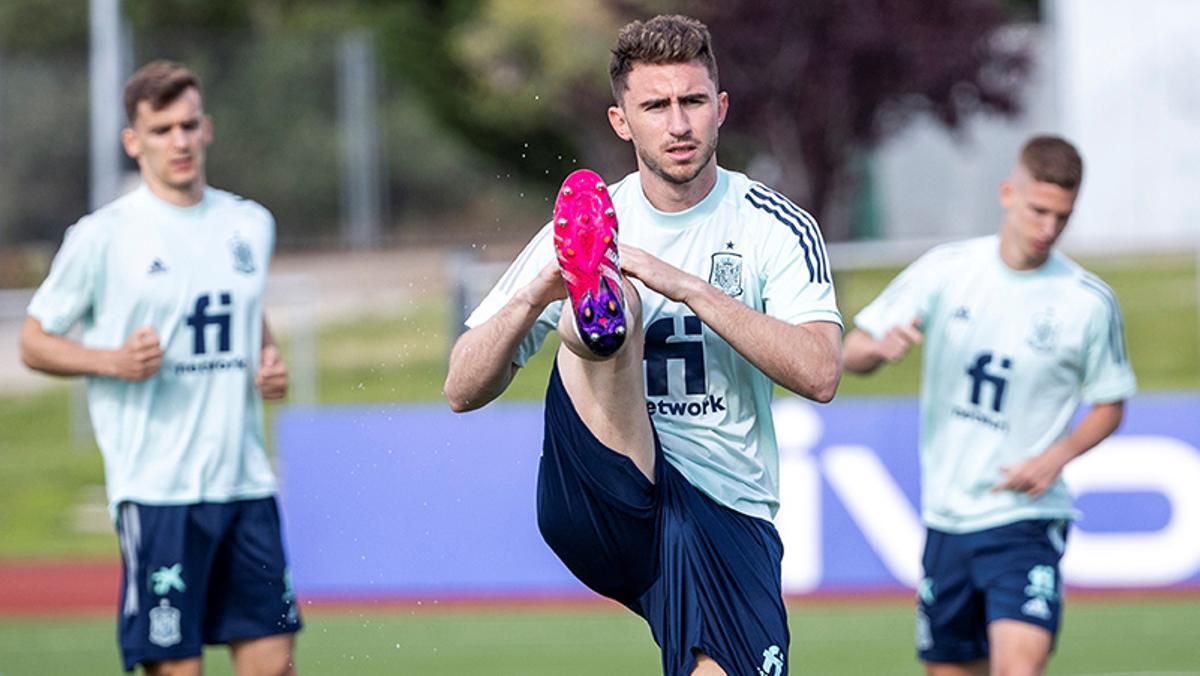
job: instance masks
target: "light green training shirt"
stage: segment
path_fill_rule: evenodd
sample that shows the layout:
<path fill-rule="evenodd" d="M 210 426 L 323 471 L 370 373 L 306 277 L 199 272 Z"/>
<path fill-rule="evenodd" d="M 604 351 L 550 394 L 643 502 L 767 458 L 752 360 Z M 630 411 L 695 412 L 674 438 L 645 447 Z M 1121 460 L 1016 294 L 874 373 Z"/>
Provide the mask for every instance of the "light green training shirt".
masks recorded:
<path fill-rule="evenodd" d="M 928 527 L 949 532 L 971 532 L 1026 519 L 1071 518 L 1074 513 L 1067 489 L 1060 476 L 1050 490 L 1035 499 L 1014 491 L 992 492 L 1003 477 L 1001 470 L 1040 453 L 1065 436 L 1080 400 L 1092 404 L 1121 401 L 1135 394 L 1136 384 L 1125 347 L 1121 314 L 1114 292 L 1102 281 L 1057 251 L 1039 268 L 1028 271 L 1014 271 L 1001 261 L 997 235 L 936 247 L 909 266 L 878 297 L 855 317 L 857 327 L 879 340 L 894 326 L 919 318 L 925 337 L 922 368 L 920 453 L 922 516 Z"/>
<path fill-rule="evenodd" d="M 85 217 L 69 229 L 48 275 L 27 308 L 49 333 L 64 334 L 77 323 L 83 324 L 82 344 L 92 348 L 118 349 L 135 329 L 149 325 L 155 329 L 165 352 L 160 372 L 142 383 L 103 377 L 87 378 L 88 405 L 97 441 L 104 459 L 108 497 L 111 509 L 125 501 L 159 505 L 256 498 L 274 494 L 275 482 L 264 451 L 261 400 L 252 381 L 260 361 L 262 314 L 261 301 L 274 244 L 274 219 L 261 205 L 209 187 L 198 205 L 182 209 L 160 199 L 144 186 Z"/>
<path fill-rule="evenodd" d="M 669 300 L 639 284 L 646 335 L 646 402 L 666 457 L 691 483 L 720 504 L 758 518 L 772 519 L 779 505 L 779 460 L 770 408 L 774 383 L 695 316 L 687 306 Z M 679 213 L 657 211 L 646 199 L 636 172 L 609 188 L 620 226 L 619 238 L 705 280 L 750 307 L 790 324 L 823 321 L 841 324 L 824 245 L 815 220 L 778 193 L 738 173 L 720 170 L 713 190 L 699 203 Z M 552 225 L 547 224 L 522 252 L 466 323 L 477 327 L 496 313 L 554 257 Z M 514 358 L 522 366 L 555 328 L 563 303 L 555 302 L 542 313 Z"/>

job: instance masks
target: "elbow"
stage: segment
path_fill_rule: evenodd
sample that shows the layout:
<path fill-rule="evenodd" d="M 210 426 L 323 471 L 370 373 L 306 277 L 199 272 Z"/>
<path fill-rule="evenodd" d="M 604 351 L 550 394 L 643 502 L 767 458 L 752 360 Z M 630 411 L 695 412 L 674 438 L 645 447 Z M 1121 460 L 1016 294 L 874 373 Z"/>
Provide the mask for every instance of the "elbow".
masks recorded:
<path fill-rule="evenodd" d="M 813 401 L 824 404 L 831 402 L 835 398 L 843 372 L 843 361 L 839 358 L 828 361 L 826 368 L 821 369 L 814 381 L 810 397 Z"/>
<path fill-rule="evenodd" d="M 797 378 L 793 381 L 797 384 L 792 386 L 784 385 L 790 390 L 812 401 L 823 404 L 831 402 L 835 398 L 841 379 L 841 366 L 828 369 L 816 374 L 809 373 L 802 377 Z"/>
<path fill-rule="evenodd" d="M 476 408 L 469 400 L 447 394 L 446 397 L 447 401 L 452 412 L 459 413 L 468 412 Z"/>
<path fill-rule="evenodd" d="M 451 410 L 456 413 L 461 413 L 470 410 L 469 406 L 469 402 L 455 387 L 449 377 L 444 384 L 443 389 L 443 394 Z"/>
<path fill-rule="evenodd" d="M 840 373 L 839 376 L 828 380 L 819 384 L 813 391 L 810 396 L 813 401 L 823 404 L 829 403 L 835 398 L 840 381 Z"/>
<path fill-rule="evenodd" d="M 443 386 L 443 394 L 451 410 L 456 413 L 462 413 L 471 411 L 480 407 L 476 400 L 469 396 L 453 379 L 448 377 Z"/>
<path fill-rule="evenodd" d="M 33 345 L 31 340 L 24 335 L 22 335 L 19 341 L 19 359 L 23 365 L 32 370 L 42 371 L 42 364 Z"/>

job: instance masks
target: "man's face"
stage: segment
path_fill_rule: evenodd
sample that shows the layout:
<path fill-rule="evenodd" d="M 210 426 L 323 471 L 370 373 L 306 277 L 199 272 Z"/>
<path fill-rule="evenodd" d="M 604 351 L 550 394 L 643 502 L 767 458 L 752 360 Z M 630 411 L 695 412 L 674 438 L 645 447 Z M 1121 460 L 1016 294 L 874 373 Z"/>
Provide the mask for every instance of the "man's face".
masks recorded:
<path fill-rule="evenodd" d="M 143 179 L 154 189 L 164 189 L 170 192 L 191 193 L 204 185 L 205 151 L 212 139 L 211 121 L 203 112 L 201 96 L 196 88 L 190 87 L 160 110 L 153 110 L 149 102 L 145 100 L 138 102 L 136 120 L 123 132 L 122 139 L 127 154 L 138 162 Z"/>
<path fill-rule="evenodd" d="M 656 65 L 639 63 L 628 73 L 627 86 L 620 105 L 609 108 L 610 123 L 620 138 L 633 142 L 641 167 L 667 182 L 679 185 L 690 183 L 711 163 L 717 146 L 718 130 L 725 118 L 728 106 L 727 93 L 718 93 L 704 65 L 699 60 L 686 63 Z"/>
<path fill-rule="evenodd" d="M 1078 190 L 1069 190 L 1052 183 L 1036 181 L 1024 167 L 1018 166 L 1012 177 L 1001 186 L 1001 203 L 1005 211 L 1002 235 L 1011 240 L 1024 260 L 1029 263 L 1039 265 L 1046 260 L 1052 248 L 1064 230 L 1072 213 Z"/>

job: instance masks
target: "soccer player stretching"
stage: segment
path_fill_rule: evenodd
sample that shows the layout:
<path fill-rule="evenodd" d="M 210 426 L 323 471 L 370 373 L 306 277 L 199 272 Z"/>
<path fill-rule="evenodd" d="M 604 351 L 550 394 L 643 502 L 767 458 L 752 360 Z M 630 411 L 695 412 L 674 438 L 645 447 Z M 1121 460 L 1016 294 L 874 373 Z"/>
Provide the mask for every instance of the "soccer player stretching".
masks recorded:
<path fill-rule="evenodd" d="M 781 591 L 781 541 L 771 521 L 778 508 L 778 456 L 769 408 L 775 382 L 816 401 L 830 401 L 840 380 L 841 323 L 822 237 L 813 218 L 772 189 L 716 165 L 717 132 L 728 110 L 728 95 L 720 90 L 707 27 L 691 18 L 662 16 L 623 27 L 609 67 L 615 104 L 607 112 L 616 135 L 633 144 L 639 170 L 610 186 L 582 170 L 569 177 L 557 197 L 553 220 L 533 239 L 474 313 L 451 355 L 445 393 L 454 411 L 475 410 L 499 396 L 552 330 L 562 339 L 546 396 L 545 433 L 538 483 L 538 524 L 547 543 L 581 581 L 644 617 L 662 651 L 663 673 L 777 676 L 787 673 L 788 626 Z"/>
<path fill-rule="evenodd" d="M 1073 509 L 1061 475 L 1063 467 L 1114 432 L 1122 419 L 1124 400 L 1135 393 L 1135 379 L 1127 359 L 1117 298 L 1106 284 L 1052 248 L 1070 218 L 1082 178 L 1082 162 L 1074 146 L 1057 137 L 1035 137 L 1026 143 L 1010 176 L 999 188 L 1004 217 L 998 235 L 936 247 L 912 264 L 855 318 L 856 327 L 845 340 L 845 369 L 862 374 L 903 358 L 914 344 L 925 341 L 921 406 L 922 515 L 928 531 L 923 560 L 925 574 L 918 591 L 917 644 L 929 674 L 1006 674 L 1041 674 L 1046 666 L 1060 621 L 1063 601 L 1059 566 Z M 1092 407 L 1078 426 L 1067 429 L 1081 399 Z"/>
<path fill-rule="evenodd" d="M 141 663 L 148 674 L 200 674 L 203 644 L 229 644 L 237 674 L 292 674 L 293 635 L 301 627 L 286 567 L 272 473 L 263 448 L 262 399 L 280 399 L 287 393 L 287 373 L 265 322 L 261 305 L 274 238 L 274 217 L 260 205 L 206 185 L 204 156 L 213 134 L 195 74 L 179 64 L 155 60 L 133 75 L 123 92 L 128 124 L 121 137 L 126 153 L 138 162 L 142 185 L 71 226 L 45 280 L 31 302 L 21 338 L 21 358 L 32 368 L 57 375 L 87 375 L 89 410 L 105 466 L 108 498 L 116 520 L 125 571 L 117 629 L 126 671 Z M 63 336 L 76 322 L 84 325 L 81 343 Z"/>

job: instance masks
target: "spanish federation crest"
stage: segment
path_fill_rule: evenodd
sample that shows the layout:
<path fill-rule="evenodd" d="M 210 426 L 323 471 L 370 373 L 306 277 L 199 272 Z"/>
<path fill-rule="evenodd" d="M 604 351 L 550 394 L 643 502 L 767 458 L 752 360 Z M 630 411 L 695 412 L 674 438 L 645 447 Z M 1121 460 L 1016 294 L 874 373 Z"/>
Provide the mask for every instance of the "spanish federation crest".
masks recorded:
<path fill-rule="evenodd" d="M 1031 331 L 1027 340 L 1028 345 L 1038 352 L 1047 353 L 1053 352 L 1057 345 L 1060 323 L 1056 317 L 1052 308 L 1048 308 L 1033 316 Z"/>
<path fill-rule="evenodd" d="M 743 263 L 741 254 L 729 252 L 719 252 L 713 254 L 709 283 L 732 297 L 740 296 L 743 292 L 742 281 L 742 273 Z"/>
<path fill-rule="evenodd" d="M 253 253 L 248 242 L 239 235 L 235 233 L 229 244 L 232 255 L 234 270 L 240 273 L 247 274 L 253 274 L 256 270 Z"/>
<path fill-rule="evenodd" d="M 151 643 L 163 647 L 167 647 L 177 644 L 181 641 L 180 620 L 180 611 L 170 605 L 168 600 L 164 598 L 160 602 L 159 606 L 149 611 L 150 626 L 149 631 L 149 639 Z"/>

